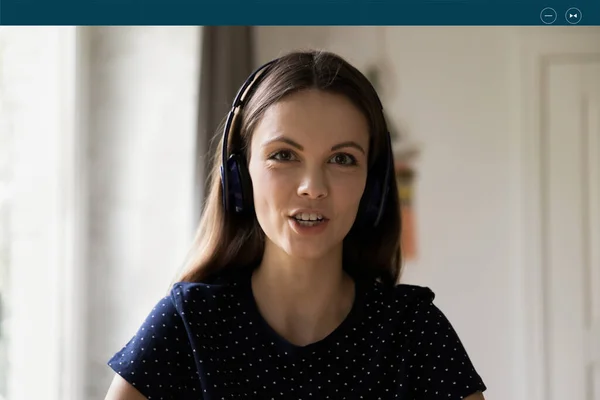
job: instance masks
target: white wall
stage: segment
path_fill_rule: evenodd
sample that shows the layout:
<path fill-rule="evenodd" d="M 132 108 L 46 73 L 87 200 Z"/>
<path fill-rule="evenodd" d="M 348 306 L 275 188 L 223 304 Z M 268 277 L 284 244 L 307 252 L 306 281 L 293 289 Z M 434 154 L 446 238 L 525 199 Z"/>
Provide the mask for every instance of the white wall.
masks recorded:
<path fill-rule="evenodd" d="M 515 125 L 513 103 L 514 44 L 515 31 L 509 28 L 399 27 L 257 27 L 256 46 L 257 65 L 294 48 L 316 47 L 337 52 L 362 69 L 380 58 L 395 75 L 386 74 L 392 90 L 387 90 L 383 99 L 389 116 L 399 125 L 406 127 L 410 136 L 423 145 L 423 152 L 417 164 L 416 204 L 419 258 L 407 266 L 404 282 L 429 286 L 437 293 L 436 302 L 453 323 L 489 389 L 487 399 L 521 399 L 525 383 L 519 373 L 518 340 L 523 331 L 515 316 L 518 275 L 514 261 L 515 244 L 512 239 L 516 218 L 511 199 L 514 188 L 511 177 L 515 170 L 511 153 L 511 130 Z"/>
<path fill-rule="evenodd" d="M 89 353 L 87 399 L 103 399 L 113 374 L 106 365 L 107 359 L 129 340 L 159 297 L 165 294 L 172 278 L 181 265 L 195 229 L 193 182 L 201 28 L 192 27 L 97 27 L 90 30 L 90 136 L 89 141 L 90 239 L 88 342 Z"/>

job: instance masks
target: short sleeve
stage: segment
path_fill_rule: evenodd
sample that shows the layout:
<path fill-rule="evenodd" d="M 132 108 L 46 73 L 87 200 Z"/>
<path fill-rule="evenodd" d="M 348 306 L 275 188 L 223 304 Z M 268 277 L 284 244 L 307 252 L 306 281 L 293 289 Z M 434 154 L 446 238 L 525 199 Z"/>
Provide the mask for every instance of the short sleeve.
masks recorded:
<path fill-rule="evenodd" d="M 183 400 L 192 399 L 197 400 L 202 398 L 199 379 L 192 351 L 183 321 L 170 296 L 166 296 L 158 302 L 139 328 L 137 332 L 121 350 L 112 356 L 108 362 L 108 366 L 132 385 L 149 400 Z"/>
<path fill-rule="evenodd" d="M 432 301 L 422 301 L 415 305 L 415 313 L 410 351 L 410 363 L 409 370 L 412 394 L 411 398 L 422 400 L 444 399 L 451 400 L 461 400 L 479 391 L 484 392 L 486 387 L 482 379 L 477 372 L 464 346 L 453 327 L 441 310 L 434 305 Z"/>

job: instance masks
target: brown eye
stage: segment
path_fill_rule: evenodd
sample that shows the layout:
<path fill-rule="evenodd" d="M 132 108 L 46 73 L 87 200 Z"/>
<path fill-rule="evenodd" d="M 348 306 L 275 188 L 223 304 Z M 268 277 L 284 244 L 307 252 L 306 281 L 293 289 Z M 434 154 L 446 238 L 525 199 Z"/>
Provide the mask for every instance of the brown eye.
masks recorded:
<path fill-rule="evenodd" d="M 331 160 L 333 163 L 343 165 L 356 165 L 356 160 L 352 155 L 345 153 L 340 153 L 335 155 L 334 155 Z"/>
<path fill-rule="evenodd" d="M 293 160 L 293 156 L 292 152 L 286 150 L 282 150 L 272 154 L 269 158 L 274 160 L 281 161 L 289 161 Z"/>

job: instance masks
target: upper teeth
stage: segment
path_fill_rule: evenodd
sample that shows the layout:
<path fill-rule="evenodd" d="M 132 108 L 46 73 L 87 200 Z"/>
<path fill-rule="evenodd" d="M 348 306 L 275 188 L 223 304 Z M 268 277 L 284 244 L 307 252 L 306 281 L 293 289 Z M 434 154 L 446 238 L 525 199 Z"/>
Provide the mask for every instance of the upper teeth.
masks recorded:
<path fill-rule="evenodd" d="M 323 219 L 323 216 L 319 214 L 313 213 L 300 213 L 295 215 L 295 218 L 300 220 L 311 221 L 319 220 Z"/>

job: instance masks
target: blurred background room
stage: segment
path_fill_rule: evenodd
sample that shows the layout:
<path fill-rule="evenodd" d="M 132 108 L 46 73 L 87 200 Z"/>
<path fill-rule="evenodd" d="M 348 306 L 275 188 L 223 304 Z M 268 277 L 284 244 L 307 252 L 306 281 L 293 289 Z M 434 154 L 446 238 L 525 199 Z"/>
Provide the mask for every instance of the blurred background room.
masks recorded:
<path fill-rule="evenodd" d="M 240 27 L 3 27 L 0 31 L 0 400 L 103 400 L 113 374 L 105 362 L 131 338 L 157 299 L 165 294 L 185 258 L 200 215 L 211 141 L 240 84 L 255 67 L 288 51 L 301 48 L 316 48 L 338 52 L 370 77 L 379 90 L 393 134 L 399 186 L 406 227 L 402 237 L 406 260 L 402 282 L 432 287 L 438 305 L 450 319 L 487 386 L 488 400 L 600 400 L 600 27 Z"/>

